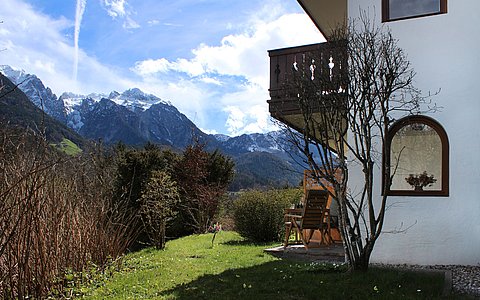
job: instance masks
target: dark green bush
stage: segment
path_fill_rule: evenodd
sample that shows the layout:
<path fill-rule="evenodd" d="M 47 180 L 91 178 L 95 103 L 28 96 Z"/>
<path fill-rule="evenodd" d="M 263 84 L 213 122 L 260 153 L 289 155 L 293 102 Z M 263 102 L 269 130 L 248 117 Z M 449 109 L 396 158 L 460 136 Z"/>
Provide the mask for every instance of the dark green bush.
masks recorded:
<path fill-rule="evenodd" d="M 299 202 L 302 194 L 301 189 L 287 189 L 283 190 L 273 190 L 264 192 L 254 190 L 241 193 L 239 197 L 235 202 L 233 215 L 237 232 L 242 236 L 254 242 L 265 242 L 278 241 L 282 239 L 285 230 L 284 221 L 284 209 L 289 207 L 293 204 Z"/>
<path fill-rule="evenodd" d="M 140 213 L 143 224 L 151 242 L 154 244 L 157 249 L 163 249 L 165 246 L 165 239 L 166 227 L 171 220 L 177 213 L 176 206 L 180 200 L 178 190 L 176 184 L 166 172 L 162 171 L 154 171 L 145 188 L 139 201 L 141 204 Z"/>
<path fill-rule="evenodd" d="M 143 149 L 127 148 L 121 144 L 116 147 L 116 176 L 114 188 L 115 201 L 122 204 L 126 207 L 125 214 L 135 217 L 131 228 L 137 228 L 139 233 L 136 239 L 130 246 L 129 250 L 136 250 L 148 245 L 153 244 L 160 248 L 163 247 L 163 237 L 174 238 L 196 233 L 204 233 L 215 219 L 218 212 L 219 199 L 223 197 L 227 187 L 234 175 L 234 164 L 232 159 L 222 154 L 218 151 L 208 152 L 204 149 L 205 145 L 195 141 L 193 145 L 188 146 L 181 155 L 149 143 Z M 166 203 L 171 200 L 171 186 L 163 186 L 170 180 L 175 182 L 175 187 L 178 198 L 174 206 Z M 164 211 L 173 212 L 167 219 L 166 228 L 161 227 L 163 223 L 153 224 L 163 219 Z M 159 172 L 163 172 L 159 178 L 153 178 Z M 166 174 L 170 178 L 164 181 Z"/>
<path fill-rule="evenodd" d="M 205 144 L 197 142 L 187 147 L 175 167 L 176 170 L 174 178 L 178 185 L 181 199 L 179 206 L 180 210 L 176 222 L 180 227 L 185 235 L 193 233 L 199 234 L 206 232 L 216 217 L 219 209 L 219 201 L 224 195 L 228 186 L 234 175 L 234 165 L 233 160 L 217 151 L 210 153 L 205 150 Z"/>

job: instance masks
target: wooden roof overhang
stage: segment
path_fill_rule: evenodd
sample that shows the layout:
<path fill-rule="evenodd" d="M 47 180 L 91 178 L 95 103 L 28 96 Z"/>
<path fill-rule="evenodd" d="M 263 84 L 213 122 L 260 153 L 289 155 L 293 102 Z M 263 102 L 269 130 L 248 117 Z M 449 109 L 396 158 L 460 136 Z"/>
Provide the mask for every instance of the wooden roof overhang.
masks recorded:
<path fill-rule="evenodd" d="M 347 25 L 348 11 L 348 0 L 297 0 L 303 9 L 312 20 L 317 27 L 327 40 L 331 40 L 329 38 L 337 27 L 344 27 Z"/>

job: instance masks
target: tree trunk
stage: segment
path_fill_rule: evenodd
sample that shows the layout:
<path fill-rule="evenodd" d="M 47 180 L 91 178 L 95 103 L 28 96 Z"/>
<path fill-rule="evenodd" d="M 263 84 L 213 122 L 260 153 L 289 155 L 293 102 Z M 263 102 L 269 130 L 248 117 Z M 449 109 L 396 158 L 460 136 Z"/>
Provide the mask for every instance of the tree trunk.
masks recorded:
<path fill-rule="evenodd" d="M 165 237 L 166 221 L 164 220 L 163 219 L 160 223 L 160 227 L 158 230 L 158 234 L 156 244 L 156 249 L 161 250 L 163 250 L 165 247 Z"/>
<path fill-rule="evenodd" d="M 367 244 L 362 248 L 357 248 L 361 250 L 357 256 L 350 263 L 350 271 L 353 272 L 364 272 L 368 271 L 370 259 L 373 248 L 373 244 L 369 242 L 367 242 Z M 361 247 L 361 245 L 356 245 L 357 247 Z"/>
<path fill-rule="evenodd" d="M 366 254 L 368 253 L 363 252 L 359 257 L 357 257 L 355 261 L 351 263 L 350 267 L 350 271 L 355 272 L 364 272 L 368 270 L 369 265 L 370 253 Z"/>

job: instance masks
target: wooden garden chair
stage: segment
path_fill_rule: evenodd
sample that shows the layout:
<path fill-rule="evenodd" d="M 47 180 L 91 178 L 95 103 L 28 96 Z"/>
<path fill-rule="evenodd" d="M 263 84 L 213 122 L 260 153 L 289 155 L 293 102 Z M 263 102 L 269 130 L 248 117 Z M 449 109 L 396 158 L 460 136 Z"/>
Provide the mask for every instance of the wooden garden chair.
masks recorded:
<path fill-rule="evenodd" d="M 329 195 L 328 191 L 324 190 L 307 190 L 305 196 L 305 203 L 301 215 L 291 214 L 287 214 L 285 217 L 287 218 L 286 225 L 286 236 L 284 246 L 287 247 L 290 235 L 292 229 L 296 229 L 305 247 L 308 249 L 308 244 L 313 235 L 314 230 L 320 230 L 322 238 L 320 243 L 330 244 L 332 241 L 330 234 L 330 215 L 327 206 Z M 304 229 L 311 229 L 306 239 Z"/>

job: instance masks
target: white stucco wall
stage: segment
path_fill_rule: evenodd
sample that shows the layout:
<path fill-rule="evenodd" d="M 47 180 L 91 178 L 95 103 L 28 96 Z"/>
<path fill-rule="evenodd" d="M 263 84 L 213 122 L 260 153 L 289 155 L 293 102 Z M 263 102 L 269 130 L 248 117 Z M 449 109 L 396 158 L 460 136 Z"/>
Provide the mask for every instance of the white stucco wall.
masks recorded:
<path fill-rule="evenodd" d="M 475 265 L 480 264 L 480 12 L 480 0 L 450 0 L 448 4 L 448 13 L 440 15 L 387 23 L 400 45 L 404 49 L 416 72 L 416 86 L 422 90 L 424 94 L 442 89 L 432 100 L 442 107 L 441 111 L 429 115 L 438 121 L 447 132 L 450 144 L 450 197 L 389 197 L 389 204 L 393 205 L 388 209 L 384 232 L 376 245 L 371 262 L 419 264 L 456 264 Z M 348 17 L 358 16 L 360 9 L 368 9 L 370 14 L 381 22 L 381 0 L 349 0 Z M 381 187 L 380 170 L 378 170 L 375 186 L 376 194 L 380 196 Z M 394 234 L 387 232 L 409 228 L 406 232 Z M 352 180 L 352 189 L 356 183 Z"/>

